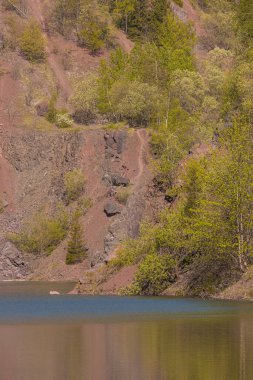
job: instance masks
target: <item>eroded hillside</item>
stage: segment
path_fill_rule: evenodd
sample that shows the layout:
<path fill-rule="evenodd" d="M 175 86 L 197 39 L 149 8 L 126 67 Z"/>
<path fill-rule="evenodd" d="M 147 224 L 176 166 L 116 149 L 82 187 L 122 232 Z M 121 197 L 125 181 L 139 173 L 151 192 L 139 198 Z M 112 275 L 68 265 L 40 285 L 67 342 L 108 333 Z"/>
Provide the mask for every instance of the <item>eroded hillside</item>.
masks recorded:
<path fill-rule="evenodd" d="M 217 293 L 235 282 L 252 264 L 252 123 L 252 6 L 249 0 L 234 1 L 222 0 L 208 1 L 126 0 L 75 0 L 68 2 L 61 0 L 2 0 L 0 18 L 0 199 L 1 255 L 0 276 L 4 279 L 26 278 L 37 279 L 81 279 L 79 291 L 133 294 L 175 294 L 208 295 Z"/>

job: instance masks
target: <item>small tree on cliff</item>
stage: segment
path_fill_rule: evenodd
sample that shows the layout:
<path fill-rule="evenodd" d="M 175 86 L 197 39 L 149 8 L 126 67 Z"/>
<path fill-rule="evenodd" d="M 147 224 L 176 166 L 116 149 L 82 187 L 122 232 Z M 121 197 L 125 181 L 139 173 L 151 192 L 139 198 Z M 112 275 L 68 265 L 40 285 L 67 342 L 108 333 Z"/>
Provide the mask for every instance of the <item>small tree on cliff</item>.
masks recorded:
<path fill-rule="evenodd" d="M 66 264 L 70 265 L 71 264 L 75 264 L 80 263 L 86 258 L 87 254 L 87 248 L 86 248 L 82 238 L 82 230 L 78 215 L 74 215 L 71 228 L 70 237 L 68 244 L 67 255 L 66 260 Z"/>

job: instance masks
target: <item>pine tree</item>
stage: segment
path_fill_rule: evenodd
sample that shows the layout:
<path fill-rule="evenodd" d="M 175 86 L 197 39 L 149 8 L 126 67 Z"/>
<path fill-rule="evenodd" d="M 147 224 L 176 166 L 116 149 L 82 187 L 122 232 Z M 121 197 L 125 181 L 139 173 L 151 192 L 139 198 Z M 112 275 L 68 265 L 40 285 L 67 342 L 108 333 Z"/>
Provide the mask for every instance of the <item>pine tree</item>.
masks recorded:
<path fill-rule="evenodd" d="M 72 224 L 70 236 L 70 239 L 68 243 L 68 247 L 66 260 L 66 264 L 76 264 L 81 262 L 85 259 L 87 252 L 87 250 L 84 244 L 82 237 L 82 231 L 80 223 L 78 219 L 75 215 Z"/>

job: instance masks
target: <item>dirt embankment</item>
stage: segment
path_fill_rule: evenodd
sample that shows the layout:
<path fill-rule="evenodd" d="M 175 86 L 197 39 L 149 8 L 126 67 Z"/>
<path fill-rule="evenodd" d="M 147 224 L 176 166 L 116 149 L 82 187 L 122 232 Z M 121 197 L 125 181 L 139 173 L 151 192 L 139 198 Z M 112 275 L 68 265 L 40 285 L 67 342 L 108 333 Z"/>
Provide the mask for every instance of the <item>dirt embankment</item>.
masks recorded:
<path fill-rule="evenodd" d="M 223 291 L 219 293 L 214 297 L 218 299 L 240 300 L 248 300 L 253 301 L 253 266 L 251 266 L 243 275 L 240 280 L 230 286 Z"/>

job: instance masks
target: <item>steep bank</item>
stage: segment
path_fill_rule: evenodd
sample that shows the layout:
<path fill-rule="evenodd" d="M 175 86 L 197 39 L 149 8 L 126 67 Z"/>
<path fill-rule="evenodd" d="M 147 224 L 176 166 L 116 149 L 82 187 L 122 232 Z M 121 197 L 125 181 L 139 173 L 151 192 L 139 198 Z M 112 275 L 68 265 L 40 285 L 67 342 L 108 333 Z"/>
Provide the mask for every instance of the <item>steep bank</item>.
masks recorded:
<path fill-rule="evenodd" d="M 148 214 L 147 206 L 145 198 L 153 175 L 148 168 L 145 157 L 148 152 L 148 134 L 142 130 L 134 131 L 127 128 L 117 131 L 107 131 L 97 128 L 93 128 L 77 132 L 38 132 L 23 131 L 6 133 L 1 141 L 1 183 L 0 194 L 4 201 L 4 212 L 0 215 L 1 231 L 1 250 L 2 262 L 10 263 L 11 257 L 16 255 L 21 261 L 19 277 L 54 280 L 59 279 L 80 279 L 88 268 L 100 264 L 111 255 L 120 243 L 129 236 L 134 237 L 138 235 L 139 224 L 144 214 Z M 29 255 L 22 261 L 23 255 L 4 237 L 10 232 L 16 232 L 40 210 L 48 211 L 64 200 L 64 191 L 63 180 L 64 174 L 76 167 L 80 168 L 86 177 L 85 195 L 91 199 L 92 205 L 81 221 L 88 250 L 88 259 L 82 264 L 71 266 L 65 265 L 66 251 L 66 242 L 62 243 L 51 255 L 38 258 Z M 126 204 L 121 204 L 116 198 L 116 194 L 124 181 L 129 182 Z M 17 274 L 17 267 L 6 270 L 4 264 L 1 274 L 1 279 L 15 279 Z M 106 215 L 104 207 L 108 204 L 117 211 L 111 215 Z"/>

